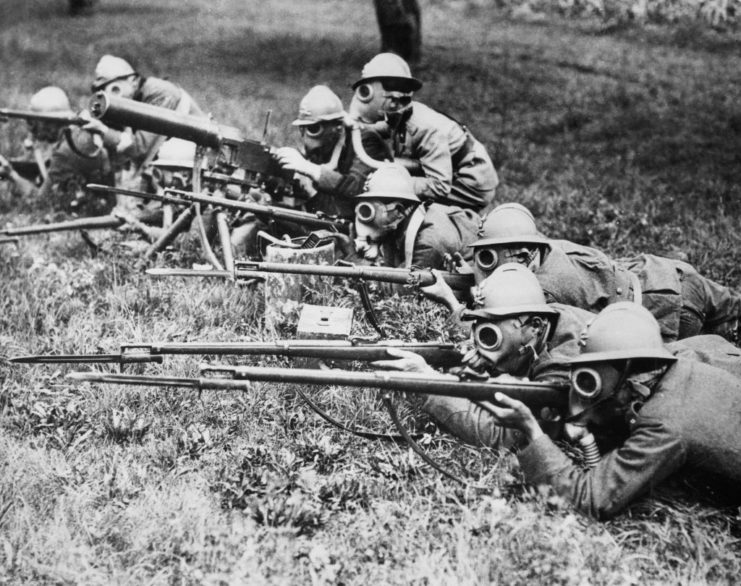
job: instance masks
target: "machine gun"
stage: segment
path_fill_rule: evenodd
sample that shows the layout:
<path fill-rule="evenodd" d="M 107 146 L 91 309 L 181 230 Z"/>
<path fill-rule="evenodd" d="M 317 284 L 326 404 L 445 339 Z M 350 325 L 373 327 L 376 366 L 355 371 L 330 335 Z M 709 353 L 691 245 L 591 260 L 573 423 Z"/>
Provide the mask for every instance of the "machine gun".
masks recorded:
<path fill-rule="evenodd" d="M 69 380 L 111 384 L 125 384 L 147 386 L 183 387 L 198 390 L 221 390 L 250 391 L 252 382 L 296 383 L 305 385 L 340 386 L 383 389 L 388 391 L 446 396 L 466 398 L 473 401 L 488 401 L 496 403 L 495 394 L 502 393 L 512 398 L 523 402 L 533 409 L 544 407 L 565 408 L 568 403 L 568 384 L 530 381 L 465 380 L 456 375 L 437 373 L 415 373 L 382 371 L 360 372 L 332 369 L 327 370 L 268 367 L 235 367 L 213 365 L 201 367 L 202 374 L 213 375 L 198 378 L 166 377 L 99 373 L 95 372 L 73 372 L 67 375 Z"/>
<path fill-rule="evenodd" d="M 74 125 L 81 126 L 88 123 L 89 121 L 77 115 L 67 115 L 61 114 L 41 113 L 28 110 L 20 110 L 0 108 L 0 121 L 6 121 L 11 118 L 24 119 L 30 122 L 34 121 L 47 124 L 52 123 L 61 126 L 65 126 Z"/>
<path fill-rule="evenodd" d="M 91 114 L 106 124 L 121 127 L 128 127 L 194 142 L 200 147 L 213 149 L 217 153 L 216 166 L 231 172 L 237 169 L 243 170 L 248 183 L 256 187 L 264 187 L 276 195 L 291 194 L 293 173 L 283 169 L 272 154 L 269 146 L 263 142 L 244 138 L 238 129 L 217 124 L 211 120 L 178 113 L 168 109 L 98 92 L 92 98 L 90 104 Z M 223 268 L 209 245 L 200 211 L 200 203 L 194 203 L 189 211 L 183 212 L 173 225 L 145 254 L 149 258 L 167 245 L 190 219 L 187 215 L 196 215 L 203 249 L 211 264 L 217 269 Z M 215 217 L 227 269 L 232 271 L 234 258 L 229 238 L 227 219 L 221 211 Z M 195 191 L 200 192 L 200 166 L 201 156 L 197 155 L 194 164 L 193 184 Z"/>
<path fill-rule="evenodd" d="M 293 174 L 282 169 L 270 151 L 270 147 L 263 142 L 244 138 L 237 128 L 217 124 L 210 120 L 131 100 L 98 92 L 91 98 L 90 109 L 91 115 L 108 125 L 123 127 L 128 126 L 137 129 L 193 142 L 202 147 L 214 149 L 218 154 L 217 162 L 231 171 L 241 168 L 254 179 L 252 183 L 256 186 L 272 178 L 291 181 Z"/>
<path fill-rule="evenodd" d="M 170 343 L 130 344 L 122 345 L 119 354 L 59 355 L 40 355 L 11 357 L 10 362 L 31 364 L 82 363 L 118 364 L 122 369 L 124 365 L 139 363 L 162 363 L 165 355 L 267 355 L 289 357 L 305 357 L 336 361 L 374 361 L 388 358 L 387 350 L 392 348 L 414 352 L 423 356 L 428 364 L 438 367 L 452 367 L 461 363 L 462 356 L 453 343 L 384 341 L 383 343 L 363 342 L 351 340 L 300 339 L 265 342 L 203 343 Z"/>
<path fill-rule="evenodd" d="M 15 228 L 8 228 L 0 230 L 0 235 L 15 237 L 55 232 L 79 230 L 104 229 L 110 229 L 119 227 L 127 222 L 124 219 L 111 215 L 97 217 L 83 218 L 54 223 L 32 225 Z"/>

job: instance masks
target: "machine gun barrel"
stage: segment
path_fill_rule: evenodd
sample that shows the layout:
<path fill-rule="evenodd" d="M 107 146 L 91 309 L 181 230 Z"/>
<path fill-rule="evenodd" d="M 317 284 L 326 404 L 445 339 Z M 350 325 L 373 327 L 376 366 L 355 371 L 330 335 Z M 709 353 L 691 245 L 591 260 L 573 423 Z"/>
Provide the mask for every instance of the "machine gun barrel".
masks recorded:
<path fill-rule="evenodd" d="M 389 391 L 459 397 L 477 401 L 490 401 L 496 403 L 495 394 L 502 393 L 514 399 L 522 401 L 533 409 L 544 407 L 565 408 L 568 403 L 568 384 L 524 381 L 499 381 L 492 379 L 481 381 L 463 380 L 454 375 L 444 374 L 393 372 L 383 371 L 361 372 L 339 370 L 297 369 L 262 367 L 236 367 L 210 366 L 202 368 L 202 373 L 230 375 L 235 378 L 212 376 L 197 378 L 155 377 L 76 372 L 68 375 L 71 380 L 115 384 L 184 387 L 201 390 L 249 390 L 251 382 L 259 381 L 264 382 L 291 383 L 326 386 L 327 385 L 381 389 Z"/>
<path fill-rule="evenodd" d="M 251 273 L 282 273 L 354 278 L 421 287 L 432 285 L 436 279 L 431 270 L 425 269 L 412 269 L 372 266 L 358 265 L 324 265 L 247 261 L 237 261 L 235 265 L 235 275 L 236 279 L 251 278 Z M 474 284 L 472 275 L 442 272 L 442 278 L 455 290 L 465 290 Z"/>
<path fill-rule="evenodd" d="M 99 119 L 106 124 L 122 127 L 128 126 L 145 131 L 194 142 L 202 146 L 218 149 L 221 144 L 223 128 L 208 119 L 190 115 L 178 113 L 169 109 L 115 96 L 108 95 L 104 92 L 98 92 L 91 99 L 89 106 L 92 116 Z M 237 134 L 237 129 L 231 129 Z"/>
<path fill-rule="evenodd" d="M 22 236 L 64 231 L 118 228 L 126 222 L 123 219 L 112 215 L 87 218 L 83 218 L 61 222 L 45 224 L 38 224 L 15 228 L 8 228 L 0 230 L 0 234 L 7 236 Z"/>
<path fill-rule="evenodd" d="M 53 123 L 61 126 L 76 125 L 80 126 L 85 124 L 89 121 L 74 114 L 67 115 L 63 114 L 41 113 L 28 110 L 19 110 L 4 108 L 0 108 L 0 120 L 5 120 L 13 118 L 18 119 L 24 119 L 28 121 L 36 121 L 46 123 Z"/>
<path fill-rule="evenodd" d="M 443 367 L 461 364 L 462 356 L 453 343 L 388 341 L 381 343 L 365 343 L 341 340 L 305 339 L 303 340 L 281 340 L 269 342 L 197 343 L 163 343 L 122 345 L 120 354 L 58 355 L 37 355 L 13 357 L 8 360 L 15 363 L 43 364 L 70 363 L 74 364 L 95 363 L 111 363 L 123 365 L 132 363 L 163 362 L 164 355 L 233 355 L 237 356 L 262 355 L 315 358 L 328 360 L 359 361 L 369 361 L 385 359 L 389 357 L 387 350 L 391 348 L 410 351 L 422 355 L 430 365 Z"/>

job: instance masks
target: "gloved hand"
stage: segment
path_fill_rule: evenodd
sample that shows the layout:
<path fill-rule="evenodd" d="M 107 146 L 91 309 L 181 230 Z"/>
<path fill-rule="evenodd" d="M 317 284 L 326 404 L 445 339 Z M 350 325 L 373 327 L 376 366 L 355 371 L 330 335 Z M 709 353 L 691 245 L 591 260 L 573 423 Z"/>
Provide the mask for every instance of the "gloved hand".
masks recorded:
<path fill-rule="evenodd" d="M 79 117 L 87 121 L 85 125 L 82 126 L 82 130 L 83 129 L 98 135 L 103 136 L 106 132 L 108 130 L 108 126 L 98 119 L 93 118 L 88 110 L 83 110 L 79 113 Z"/>
<path fill-rule="evenodd" d="M 448 253 L 444 254 L 444 259 L 448 272 L 454 272 L 460 274 L 473 274 L 473 269 L 467 261 L 463 257 L 459 251 L 452 254 Z"/>
<path fill-rule="evenodd" d="M 309 177 L 314 181 L 318 181 L 321 171 L 320 166 L 310 162 L 297 150 L 291 147 L 281 147 L 276 150 L 275 153 L 279 163 L 285 169 L 294 171 L 302 175 Z"/>

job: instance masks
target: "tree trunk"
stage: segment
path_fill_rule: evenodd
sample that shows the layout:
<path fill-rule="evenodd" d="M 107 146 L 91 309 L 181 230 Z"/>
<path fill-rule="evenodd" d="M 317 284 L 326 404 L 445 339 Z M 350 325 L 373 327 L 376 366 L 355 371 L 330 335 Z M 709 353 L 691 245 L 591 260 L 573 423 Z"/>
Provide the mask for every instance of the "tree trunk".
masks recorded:
<path fill-rule="evenodd" d="M 421 56 L 421 13 L 417 0 L 374 0 L 376 13 L 381 36 L 381 51 L 395 52 L 409 62 L 417 62 Z"/>

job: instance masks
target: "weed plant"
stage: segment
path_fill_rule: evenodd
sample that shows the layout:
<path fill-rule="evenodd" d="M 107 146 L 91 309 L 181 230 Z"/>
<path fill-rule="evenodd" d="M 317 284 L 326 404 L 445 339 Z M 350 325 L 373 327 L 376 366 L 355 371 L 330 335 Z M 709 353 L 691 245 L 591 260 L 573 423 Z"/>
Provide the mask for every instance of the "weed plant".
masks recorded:
<path fill-rule="evenodd" d="M 69 384 L 64 377 L 71 367 L 10 366 L 6 358 L 17 354 L 115 352 L 122 342 L 256 340 L 295 333 L 292 321 L 273 333 L 263 329 L 261 289 L 199 280 L 150 280 L 140 272 L 126 235 L 100 231 L 97 257 L 75 233 L 40 236 L 0 249 L 0 583 L 300 584 L 564 584 L 733 583 L 741 576 L 739 510 L 724 508 L 717 497 L 678 483 L 641 501 L 616 520 L 600 524 L 582 518 L 552 494 L 525 487 L 514 457 L 463 446 L 434 431 L 411 402 L 398 401 L 405 421 L 437 460 L 487 489 L 464 488 L 433 471 L 401 443 L 364 441 L 327 425 L 303 404 L 289 385 L 256 384 L 244 394 Z M 690 35 L 682 27 L 626 28 L 607 34 L 599 21 L 521 22 L 483 2 L 423 1 L 426 58 L 414 71 L 426 83 L 418 98 L 463 120 L 488 147 L 502 178 L 497 201 L 518 201 L 532 208 L 544 233 L 599 247 L 618 257 L 644 251 L 686 258 L 705 274 L 732 286 L 738 285 L 740 150 L 739 40 L 734 32 Z M 259 137 L 267 109 L 274 111 L 268 139 L 279 146 L 297 142 L 291 123 L 302 95 L 314 83 L 328 83 L 349 103 L 349 85 L 377 49 L 374 15 L 369 0 L 270 1 L 102 0 L 94 16 L 70 20 L 48 1 L 31 0 L 4 18 L 0 33 L 0 104 L 22 108 L 33 91 L 50 82 L 64 86 L 79 107 L 85 104 L 95 62 L 106 51 L 128 58 L 144 73 L 168 77 L 184 86 L 215 119 Z M 435 340 L 446 334 L 441 310 L 420 299 L 376 296 L 380 317 L 396 338 Z M 374 391 L 326 388 L 305 390 L 339 419 L 379 431 L 392 429 Z M 18 201 L 0 186 L 0 223 L 20 225 L 50 217 L 49 202 Z M 132 372 L 196 376 L 200 357 L 171 357 L 165 364 L 131 367 Z M 359 308 L 357 294 L 341 282 L 313 294 L 313 301 Z M 13 122 L 2 127 L 0 153 L 17 155 L 24 124 Z M 193 251 L 168 253 L 158 264 L 190 264 Z M 355 334 L 373 333 L 356 310 Z"/>

